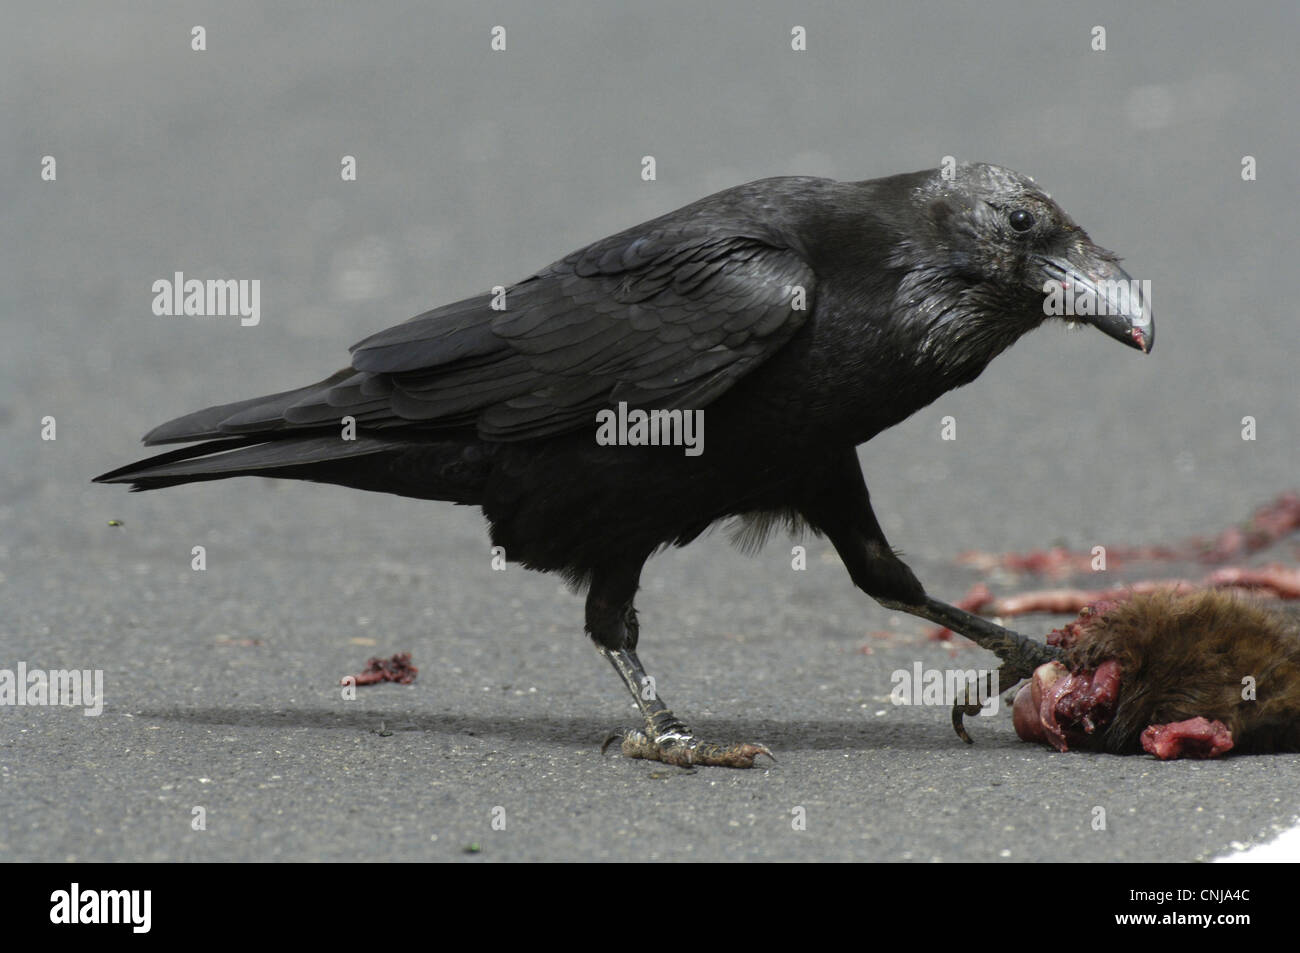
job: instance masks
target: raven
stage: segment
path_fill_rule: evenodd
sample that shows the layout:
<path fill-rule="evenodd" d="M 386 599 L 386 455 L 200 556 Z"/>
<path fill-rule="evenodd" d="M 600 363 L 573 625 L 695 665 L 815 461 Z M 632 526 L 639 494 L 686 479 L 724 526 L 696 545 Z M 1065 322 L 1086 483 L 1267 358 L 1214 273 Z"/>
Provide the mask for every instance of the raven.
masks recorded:
<path fill-rule="evenodd" d="M 529 569 L 559 572 L 586 594 L 585 629 L 634 697 L 645 727 L 620 731 L 623 754 L 673 763 L 750 767 L 765 746 L 701 741 L 657 696 L 636 654 L 639 631 L 634 601 L 643 565 L 659 548 L 689 543 L 718 521 L 736 517 L 743 541 L 757 547 L 774 527 L 807 528 L 830 539 L 856 585 L 883 605 L 940 623 L 1004 655 L 1007 672 L 1025 674 L 1060 654 L 931 597 L 889 544 L 873 512 L 855 448 L 952 389 L 974 380 L 995 356 L 1051 315 L 1049 287 L 1077 299 L 1105 298 L 1067 313 L 1146 353 L 1154 340 L 1147 300 L 1105 291 L 1130 277 L 1029 178 L 999 166 L 973 163 L 856 182 L 809 177 L 772 177 L 731 188 L 582 248 L 501 292 L 453 302 L 366 338 L 352 348 L 351 366 L 307 387 L 201 410 L 163 424 L 144 436 L 147 445 L 203 441 L 100 475 L 97 482 L 130 483 L 134 491 L 246 475 L 306 480 L 482 507 L 495 546 Z M 683 417 L 707 419 L 707 440 L 683 451 L 622 427 L 636 413 L 651 416 L 671 442 Z M 599 438 L 617 408 L 621 441 Z"/>

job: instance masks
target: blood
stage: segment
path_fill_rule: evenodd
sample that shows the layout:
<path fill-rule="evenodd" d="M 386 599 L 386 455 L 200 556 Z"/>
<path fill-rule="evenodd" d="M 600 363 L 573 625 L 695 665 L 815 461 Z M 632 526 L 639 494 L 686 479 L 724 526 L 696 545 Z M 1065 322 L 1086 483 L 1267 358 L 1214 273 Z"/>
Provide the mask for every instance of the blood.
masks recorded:
<path fill-rule="evenodd" d="M 340 684 L 348 684 L 351 679 L 355 685 L 370 685 L 388 681 L 404 684 L 410 684 L 416 679 L 419 669 L 411 664 L 411 653 L 402 651 L 385 660 L 375 657 L 368 660 L 366 669 L 359 674 L 347 676 L 340 680 Z"/>
<path fill-rule="evenodd" d="M 1216 566 L 1266 549 L 1300 528 L 1300 491 L 1287 491 L 1261 507 L 1242 525 L 1230 527 L 1213 536 L 1195 536 L 1171 545 L 1105 546 L 1108 569 L 1131 562 L 1187 561 Z M 994 553 L 982 551 L 969 551 L 960 555 L 958 561 L 985 571 L 997 569 L 1058 577 L 1092 571 L 1095 554 L 1074 551 L 1061 547 L 1019 553 Z"/>
<path fill-rule="evenodd" d="M 1141 742 L 1144 750 L 1162 760 L 1169 760 L 1181 757 L 1200 758 L 1212 758 L 1231 750 L 1234 744 L 1231 732 L 1222 722 L 1208 720 L 1202 716 L 1184 721 L 1147 727 L 1141 735 Z"/>

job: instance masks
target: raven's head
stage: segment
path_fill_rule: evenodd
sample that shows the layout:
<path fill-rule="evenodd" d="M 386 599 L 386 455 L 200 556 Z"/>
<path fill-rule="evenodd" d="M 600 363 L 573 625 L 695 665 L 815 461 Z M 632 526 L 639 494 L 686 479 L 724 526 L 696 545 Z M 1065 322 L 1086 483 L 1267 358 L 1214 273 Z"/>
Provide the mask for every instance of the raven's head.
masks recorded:
<path fill-rule="evenodd" d="M 981 163 L 968 163 L 920 174 L 911 199 L 921 207 L 927 226 L 908 251 L 922 253 L 931 270 L 926 280 L 959 281 L 967 287 L 966 303 L 987 319 L 1008 322 L 1007 327 L 1025 331 L 1051 316 L 1088 324 L 1129 345 L 1149 353 L 1154 337 L 1147 283 L 1134 281 L 1119 265 L 1117 256 L 1096 244 L 1032 179 L 1008 169 Z M 940 275 L 934 274 L 934 262 L 942 262 Z"/>

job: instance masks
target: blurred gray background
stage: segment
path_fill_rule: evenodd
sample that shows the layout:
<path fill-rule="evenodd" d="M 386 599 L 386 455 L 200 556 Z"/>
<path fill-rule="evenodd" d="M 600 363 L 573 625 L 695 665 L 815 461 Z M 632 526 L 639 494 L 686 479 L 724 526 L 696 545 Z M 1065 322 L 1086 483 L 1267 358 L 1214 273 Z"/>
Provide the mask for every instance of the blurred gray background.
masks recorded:
<path fill-rule="evenodd" d="M 792 574 L 787 542 L 745 558 L 720 533 L 652 561 L 644 578 L 642 655 L 672 706 L 706 733 L 770 743 L 781 762 L 768 771 L 687 773 L 596 754 L 606 728 L 633 720 L 621 687 L 581 634 L 581 601 L 550 576 L 492 572 L 478 512 L 315 485 L 239 480 L 132 496 L 88 479 L 140 456 L 139 435 L 185 411 L 309 383 L 344 365 L 348 344 L 435 305 L 517 280 L 576 247 L 730 185 L 779 173 L 862 179 L 938 165 L 943 155 L 1000 163 L 1034 176 L 1078 222 L 1153 287 L 1157 342 L 1148 358 L 1090 331 L 1043 327 L 997 360 L 981 378 L 870 443 L 861 454 L 885 530 L 934 593 L 954 600 L 979 576 L 954 562 L 960 550 L 1164 542 L 1223 528 L 1299 480 L 1294 296 L 1298 12 L 1284 3 L 974 3 L 318 4 L 7 3 L 0 41 L 0 323 L 0 666 L 104 668 L 107 710 L 96 720 L 62 709 L 0 708 L 0 857 L 14 859 L 963 859 L 1196 859 L 1265 837 L 1296 817 L 1300 759 L 1288 755 L 1198 764 L 1046 753 L 1016 741 L 1008 717 L 977 720 L 975 749 L 956 742 L 945 711 L 888 706 L 890 670 L 949 663 L 949 650 L 860 596 L 823 540 L 810 540 L 810 571 Z M 152 315 L 152 282 L 175 273 L 262 279 L 262 322 Z M 407 650 L 422 670 L 415 685 L 374 687 L 343 703 L 335 684 L 371 655 Z M 357 156 L 358 181 L 340 181 L 341 156 Z M 207 546 L 208 571 L 190 571 L 191 546 Z M 1257 157 L 1259 181 L 1241 181 L 1242 156 Z M 641 156 L 656 156 L 658 181 L 641 181 Z M 958 440 L 940 441 L 939 420 L 956 416 Z M 807 28 L 807 52 L 790 50 L 792 26 Z M 488 48 L 495 24 L 507 27 L 506 52 Z M 208 830 L 190 830 L 192 806 L 207 808 Z M 1240 439 L 1243 416 L 1258 419 L 1258 441 Z M 42 156 L 57 159 L 57 182 L 41 181 Z M 206 52 L 189 49 L 193 25 L 206 27 Z M 43 416 L 57 418 L 57 441 L 39 439 Z M 808 830 L 791 831 L 792 807 L 808 809 Z M 1106 27 L 1107 51 L 1091 50 L 1093 25 Z M 1106 832 L 1089 826 L 1098 804 L 1112 820 Z M 488 827 L 496 805 L 510 817 L 505 832 Z M 1039 635 L 1060 619 L 1021 624 Z"/>

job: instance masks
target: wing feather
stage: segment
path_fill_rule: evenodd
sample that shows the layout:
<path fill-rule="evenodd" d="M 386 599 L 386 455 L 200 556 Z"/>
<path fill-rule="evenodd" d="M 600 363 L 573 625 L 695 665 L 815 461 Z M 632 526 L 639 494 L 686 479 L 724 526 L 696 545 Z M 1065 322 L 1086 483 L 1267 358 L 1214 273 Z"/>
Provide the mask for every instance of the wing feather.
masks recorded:
<path fill-rule="evenodd" d="M 813 303 L 815 276 L 800 255 L 762 235 L 714 234 L 706 223 L 676 221 L 651 232 L 634 229 L 580 250 L 505 291 L 505 310 L 495 310 L 488 295 L 451 303 L 367 338 L 352 348 L 352 368 L 310 387 L 202 411 L 164 425 L 149 435 L 159 442 L 333 426 L 346 414 L 372 429 L 475 427 L 482 438 L 499 441 L 536 439 L 595 425 L 594 412 L 623 400 L 640 408 L 693 409 L 707 405 L 780 349 L 805 322 Z M 804 288 L 806 308 L 791 307 L 793 286 Z"/>

